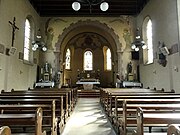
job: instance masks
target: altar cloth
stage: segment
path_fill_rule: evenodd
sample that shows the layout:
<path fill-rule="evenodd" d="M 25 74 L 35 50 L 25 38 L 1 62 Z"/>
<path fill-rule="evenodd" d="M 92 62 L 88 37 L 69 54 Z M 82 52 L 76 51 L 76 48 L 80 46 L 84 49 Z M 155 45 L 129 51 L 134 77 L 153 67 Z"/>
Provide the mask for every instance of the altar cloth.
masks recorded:
<path fill-rule="evenodd" d="M 82 84 L 84 89 L 87 90 L 93 89 L 93 86 L 101 83 L 96 79 L 94 80 L 90 79 L 92 80 L 85 79 L 87 80 L 80 80 L 75 83 L 79 85 L 80 84 Z"/>

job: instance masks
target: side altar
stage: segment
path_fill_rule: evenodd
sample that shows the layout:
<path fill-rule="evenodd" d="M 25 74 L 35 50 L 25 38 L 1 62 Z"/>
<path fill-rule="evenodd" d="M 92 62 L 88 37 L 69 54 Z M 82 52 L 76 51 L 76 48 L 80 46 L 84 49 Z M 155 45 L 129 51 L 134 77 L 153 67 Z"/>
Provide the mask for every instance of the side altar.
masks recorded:
<path fill-rule="evenodd" d="M 41 79 L 37 82 L 35 83 L 35 87 L 50 87 L 51 88 L 55 86 L 55 82 L 53 81 L 51 80 L 53 80 L 52 77 L 52 69 L 51 65 L 47 62 L 45 64 L 41 69 L 40 77 Z"/>

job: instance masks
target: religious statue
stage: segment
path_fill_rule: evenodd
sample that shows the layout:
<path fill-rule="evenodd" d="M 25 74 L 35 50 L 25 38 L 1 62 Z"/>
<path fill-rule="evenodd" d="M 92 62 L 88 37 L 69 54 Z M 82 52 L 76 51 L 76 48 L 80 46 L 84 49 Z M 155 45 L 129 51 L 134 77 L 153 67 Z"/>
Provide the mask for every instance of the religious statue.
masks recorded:
<path fill-rule="evenodd" d="M 46 62 L 44 66 L 44 73 L 49 73 L 50 69 L 50 66 L 48 62 Z"/>
<path fill-rule="evenodd" d="M 43 69 L 43 73 L 42 74 L 44 77 L 44 81 L 51 81 L 52 79 L 52 70 L 51 65 L 47 62 L 46 62 L 42 69 Z"/>
<path fill-rule="evenodd" d="M 134 74 L 132 69 L 132 65 L 131 60 L 127 65 L 127 73 L 128 81 L 134 81 Z"/>
<path fill-rule="evenodd" d="M 97 79 L 100 79 L 100 70 L 98 68 L 97 73 Z"/>
<path fill-rule="evenodd" d="M 132 73 L 132 65 L 131 61 L 130 61 L 127 66 L 127 70 L 128 74 L 131 73 Z"/>
<path fill-rule="evenodd" d="M 116 88 L 120 88 L 121 86 L 121 80 L 119 74 L 117 74 L 116 77 Z"/>
<path fill-rule="evenodd" d="M 78 68 L 77 73 L 77 78 L 79 81 L 81 77 L 80 76 L 80 70 Z"/>

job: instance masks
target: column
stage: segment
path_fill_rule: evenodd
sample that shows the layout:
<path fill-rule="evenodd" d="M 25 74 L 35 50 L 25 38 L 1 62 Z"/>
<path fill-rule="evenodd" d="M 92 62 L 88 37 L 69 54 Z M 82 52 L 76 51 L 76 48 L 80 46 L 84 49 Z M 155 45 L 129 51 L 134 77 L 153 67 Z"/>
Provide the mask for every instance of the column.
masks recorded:
<path fill-rule="evenodd" d="M 123 75 L 123 71 L 122 62 L 123 64 L 122 55 L 124 53 L 119 50 L 117 50 L 118 59 L 118 63 L 117 67 L 119 76 L 121 77 Z"/>

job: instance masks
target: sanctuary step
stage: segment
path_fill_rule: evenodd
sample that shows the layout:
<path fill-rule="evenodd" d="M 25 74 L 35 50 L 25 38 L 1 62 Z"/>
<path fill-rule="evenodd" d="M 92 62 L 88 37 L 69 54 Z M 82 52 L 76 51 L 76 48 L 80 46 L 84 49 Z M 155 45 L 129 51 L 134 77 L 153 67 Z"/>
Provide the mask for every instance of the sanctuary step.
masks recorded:
<path fill-rule="evenodd" d="M 93 89 L 91 90 L 87 90 L 81 89 L 83 90 L 78 90 L 78 97 L 81 98 L 99 98 L 100 96 L 100 91 L 98 90 Z"/>

